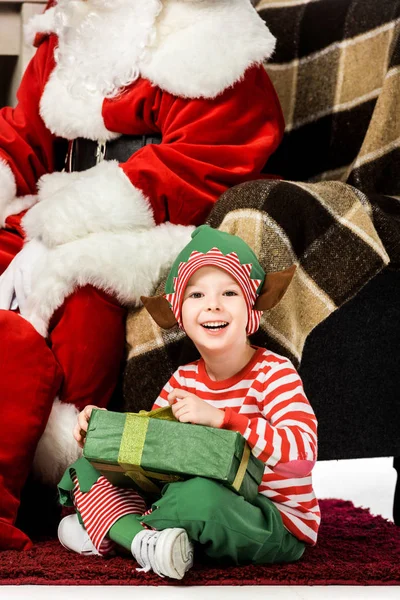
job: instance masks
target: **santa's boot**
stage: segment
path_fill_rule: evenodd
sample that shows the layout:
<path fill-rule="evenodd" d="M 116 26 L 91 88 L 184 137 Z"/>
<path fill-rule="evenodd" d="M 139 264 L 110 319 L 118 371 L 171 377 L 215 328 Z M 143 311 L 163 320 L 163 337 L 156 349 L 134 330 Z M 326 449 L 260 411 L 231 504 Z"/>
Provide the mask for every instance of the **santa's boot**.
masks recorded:
<path fill-rule="evenodd" d="M 21 490 L 28 476 L 37 444 L 45 428 L 53 402 L 61 385 L 62 376 L 60 368 L 46 342 L 27 321 L 14 312 L 0 310 L 0 501 L 0 550 L 20 550 L 30 548 L 31 542 L 27 535 L 14 526 L 20 501 Z"/>

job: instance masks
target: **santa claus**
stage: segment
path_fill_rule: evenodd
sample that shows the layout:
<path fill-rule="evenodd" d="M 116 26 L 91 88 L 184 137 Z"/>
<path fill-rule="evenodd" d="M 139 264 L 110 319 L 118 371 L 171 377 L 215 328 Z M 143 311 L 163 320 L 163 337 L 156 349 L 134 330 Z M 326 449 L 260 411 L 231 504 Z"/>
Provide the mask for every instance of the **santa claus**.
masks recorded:
<path fill-rule="evenodd" d="M 262 63 L 274 49 L 275 40 L 248 0 L 60 0 L 49 3 L 48 11 L 32 20 L 27 33 L 38 48 L 26 71 L 19 90 L 17 107 L 0 110 L 0 274 L 0 421 L 2 428 L 0 447 L 0 549 L 27 549 L 32 542 L 15 524 L 21 489 L 33 465 L 46 481 L 56 482 L 66 466 L 77 458 L 79 449 L 71 434 L 78 411 L 88 404 L 106 406 L 118 380 L 124 349 L 124 323 L 126 307 L 138 305 L 139 296 L 151 294 L 156 283 L 189 238 L 192 226 L 203 223 L 217 198 L 229 187 L 257 177 L 282 137 L 283 121 L 279 103 Z M 66 143 L 65 169 L 58 168 L 57 151 Z"/>

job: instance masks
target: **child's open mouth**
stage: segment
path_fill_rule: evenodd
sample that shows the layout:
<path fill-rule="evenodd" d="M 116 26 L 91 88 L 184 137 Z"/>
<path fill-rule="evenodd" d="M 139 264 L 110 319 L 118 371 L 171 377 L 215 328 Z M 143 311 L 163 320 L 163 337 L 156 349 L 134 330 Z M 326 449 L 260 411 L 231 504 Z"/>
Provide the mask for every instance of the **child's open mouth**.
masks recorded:
<path fill-rule="evenodd" d="M 221 321 L 217 321 L 213 322 L 208 322 L 201 324 L 203 328 L 204 328 L 210 331 L 219 331 L 227 327 L 229 323 Z"/>

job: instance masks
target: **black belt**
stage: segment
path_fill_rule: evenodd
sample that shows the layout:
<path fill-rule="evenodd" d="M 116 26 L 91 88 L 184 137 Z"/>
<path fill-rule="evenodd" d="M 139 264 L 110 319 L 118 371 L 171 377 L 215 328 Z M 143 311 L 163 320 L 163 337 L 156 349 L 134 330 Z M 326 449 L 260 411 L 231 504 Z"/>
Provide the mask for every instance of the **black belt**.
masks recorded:
<path fill-rule="evenodd" d="M 155 135 L 143 135 L 139 136 L 123 135 L 115 140 L 104 142 L 90 140 L 83 138 L 78 138 L 70 142 L 65 161 L 65 168 L 67 172 L 78 171 L 84 171 L 94 166 L 103 160 L 116 160 L 119 162 L 125 162 L 136 152 L 140 149 L 149 144 L 160 144 L 162 140 L 161 136 Z"/>

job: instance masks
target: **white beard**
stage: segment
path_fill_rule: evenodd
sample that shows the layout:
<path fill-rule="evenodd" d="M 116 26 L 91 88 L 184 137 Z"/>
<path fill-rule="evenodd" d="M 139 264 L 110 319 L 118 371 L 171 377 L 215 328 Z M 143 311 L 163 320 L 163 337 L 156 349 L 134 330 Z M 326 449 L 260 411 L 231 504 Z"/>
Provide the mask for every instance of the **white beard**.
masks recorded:
<path fill-rule="evenodd" d="M 156 19 L 162 9 L 161 0 L 86 0 L 58 0 L 55 12 L 55 32 L 60 40 L 55 55 L 57 66 L 57 75 L 73 97 L 87 97 L 87 93 L 96 95 L 100 93 L 103 98 L 115 96 L 121 88 L 130 84 L 139 77 L 139 64 L 145 57 L 146 49 L 154 40 Z"/>

